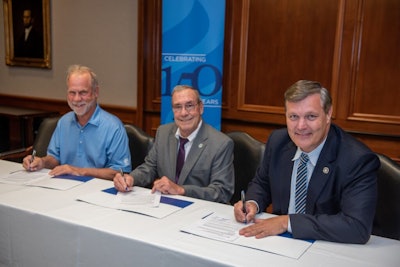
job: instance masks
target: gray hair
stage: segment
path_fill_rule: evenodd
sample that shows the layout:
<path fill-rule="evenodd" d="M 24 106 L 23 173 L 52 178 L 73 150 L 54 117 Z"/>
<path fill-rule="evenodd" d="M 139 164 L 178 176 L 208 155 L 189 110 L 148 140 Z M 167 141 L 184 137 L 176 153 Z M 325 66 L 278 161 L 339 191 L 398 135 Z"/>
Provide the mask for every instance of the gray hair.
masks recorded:
<path fill-rule="evenodd" d="M 327 89 L 322 86 L 319 82 L 313 81 L 303 80 L 299 80 L 287 89 L 284 95 L 285 103 L 285 107 L 287 102 L 298 102 L 313 94 L 320 94 L 321 105 L 323 109 L 326 114 L 328 113 L 332 105 L 332 99 Z"/>
<path fill-rule="evenodd" d="M 66 80 L 67 84 L 71 75 L 75 73 L 83 74 L 88 72 L 91 78 L 91 88 L 94 89 L 98 87 L 98 82 L 97 75 L 88 67 L 80 65 L 75 64 L 68 67 Z"/>
<path fill-rule="evenodd" d="M 201 101 L 200 95 L 198 90 L 195 88 L 191 86 L 187 85 L 176 85 L 173 90 L 171 96 L 175 95 L 174 94 L 174 93 L 189 89 L 193 91 L 195 94 L 197 99 L 197 103 L 200 103 Z"/>

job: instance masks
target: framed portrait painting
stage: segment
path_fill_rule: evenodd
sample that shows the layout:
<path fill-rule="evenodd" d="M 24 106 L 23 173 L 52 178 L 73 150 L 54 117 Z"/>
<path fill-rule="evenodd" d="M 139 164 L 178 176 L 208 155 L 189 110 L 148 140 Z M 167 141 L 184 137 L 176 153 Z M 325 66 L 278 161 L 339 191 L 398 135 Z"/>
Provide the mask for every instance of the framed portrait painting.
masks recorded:
<path fill-rule="evenodd" d="M 50 33 L 50 13 L 49 0 L 3 0 L 6 51 L 5 56 L 6 64 L 12 66 L 19 66 L 43 68 L 51 68 Z"/>

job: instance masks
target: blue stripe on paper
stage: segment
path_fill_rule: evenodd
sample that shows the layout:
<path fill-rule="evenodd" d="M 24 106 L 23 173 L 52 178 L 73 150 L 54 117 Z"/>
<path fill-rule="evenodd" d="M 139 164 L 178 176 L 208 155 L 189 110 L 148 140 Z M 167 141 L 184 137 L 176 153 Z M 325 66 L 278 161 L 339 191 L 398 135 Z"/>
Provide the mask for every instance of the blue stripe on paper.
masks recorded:
<path fill-rule="evenodd" d="M 62 175 L 55 176 L 52 178 L 67 179 L 74 180 L 82 182 L 86 182 L 92 179 L 93 179 L 93 177 L 85 176 L 79 176 L 67 174 Z"/>
<path fill-rule="evenodd" d="M 194 202 L 189 201 L 172 198 L 164 196 L 161 196 L 160 203 L 176 206 L 182 208 L 184 208 L 192 204 Z M 118 193 L 117 189 L 114 187 L 110 187 L 112 188 L 105 189 L 101 191 L 103 192 L 115 195 Z"/>

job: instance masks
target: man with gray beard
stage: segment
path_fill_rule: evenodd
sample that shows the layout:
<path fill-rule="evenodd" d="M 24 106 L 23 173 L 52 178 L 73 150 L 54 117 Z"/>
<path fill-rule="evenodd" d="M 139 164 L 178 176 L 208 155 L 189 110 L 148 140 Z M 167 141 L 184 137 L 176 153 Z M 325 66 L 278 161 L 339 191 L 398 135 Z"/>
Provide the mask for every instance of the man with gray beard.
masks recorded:
<path fill-rule="evenodd" d="M 81 176 L 89 176 L 99 178 L 112 180 L 116 173 L 121 170 L 128 173 L 131 171 L 131 157 L 128 144 L 128 138 L 124 127 L 121 121 L 115 116 L 105 111 L 98 105 L 97 100 L 99 93 L 99 87 L 96 74 L 88 67 L 77 65 L 73 65 L 68 68 L 66 83 L 67 83 L 67 100 L 72 111 L 61 117 L 53 134 L 48 147 L 47 154 L 45 157 L 33 157 L 30 155 L 24 158 L 23 163 L 24 168 L 30 171 L 36 171 L 44 168 L 53 169 L 48 173 L 51 175 L 58 175 L 69 174 Z"/>

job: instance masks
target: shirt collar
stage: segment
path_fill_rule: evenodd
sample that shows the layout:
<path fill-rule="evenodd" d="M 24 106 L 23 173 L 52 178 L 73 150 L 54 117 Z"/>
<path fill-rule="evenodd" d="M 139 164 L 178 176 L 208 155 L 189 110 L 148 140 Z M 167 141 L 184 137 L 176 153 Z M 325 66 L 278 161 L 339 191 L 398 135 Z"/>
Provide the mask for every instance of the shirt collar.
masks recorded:
<path fill-rule="evenodd" d="M 202 120 L 201 119 L 195 131 L 192 132 L 187 138 L 189 141 L 190 142 L 194 140 L 197 135 L 202 124 Z M 180 129 L 178 128 L 175 134 L 175 135 L 178 140 L 181 135 L 180 134 Z"/>
<path fill-rule="evenodd" d="M 309 158 L 312 165 L 315 166 L 323 147 L 326 141 L 326 137 L 321 144 L 317 146 L 314 150 L 308 153 L 304 152 L 298 146 L 296 152 L 292 160 L 293 161 L 294 161 L 300 158 L 301 153 L 303 153 L 307 154 Z"/>
<path fill-rule="evenodd" d="M 87 127 L 86 126 L 86 125 L 91 124 L 95 126 L 98 126 L 100 123 L 100 118 L 99 114 L 100 112 L 100 108 L 98 104 L 97 102 L 96 104 L 96 108 L 94 112 L 87 123 L 87 124 L 81 127 L 77 119 L 76 114 L 74 114 L 73 119 L 74 122 L 81 128 Z"/>
<path fill-rule="evenodd" d="M 30 26 L 26 28 L 25 27 L 25 32 L 28 32 L 28 34 L 31 30 L 33 26 L 32 25 Z"/>

